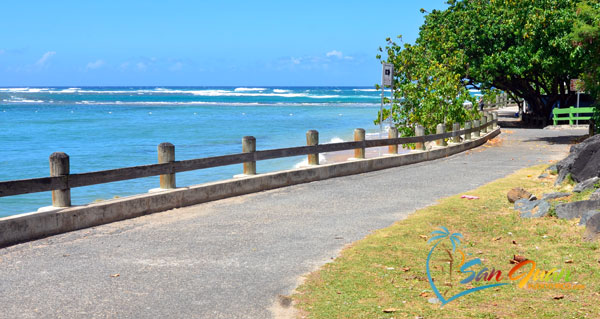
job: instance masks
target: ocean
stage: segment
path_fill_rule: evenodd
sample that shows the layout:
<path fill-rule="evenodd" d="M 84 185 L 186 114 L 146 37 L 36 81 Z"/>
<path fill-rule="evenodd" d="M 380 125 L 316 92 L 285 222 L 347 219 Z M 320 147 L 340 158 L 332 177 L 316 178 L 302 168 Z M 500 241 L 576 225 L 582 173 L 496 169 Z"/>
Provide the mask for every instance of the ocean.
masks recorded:
<path fill-rule="evenodd" d="M 380 92 L 368 87 L 82 87 L 78 88 L 58 87 L 40 88 L 0 88 L 0 142 L 0 181 L 50 176 L 48 158 L 54 152 L 66 152 L 70 157 L 71 173 L 77 173 L 157 163 L 157 144 L 168 142 L 175 144 L 176 160 L 240 153 L 242 137 L 248 135 L 256 137 L 258 150 L 306 145 L 306 131 L 313 129 L 319 130 L 320 143 L 351 141 L 354 128 L 363 128 L 371 135 L 378 135 L 379 127 L 373 124 L 380 106 Z M 79 205 L 101 200 L 143 193 L 158 186 L 158 176 L 71 189 L 73 205 Z M 41 207 L 51 205 L 51 192 L 0 197 L 0 217 L 34 211 Z M 230 178 L 242 172 L 241 164 L 187 172 L 177 174 L 177 186 L 186 186 Z M 305 156 L 257 162 L 257 173 L 294 168 L 304 162 Z"/>

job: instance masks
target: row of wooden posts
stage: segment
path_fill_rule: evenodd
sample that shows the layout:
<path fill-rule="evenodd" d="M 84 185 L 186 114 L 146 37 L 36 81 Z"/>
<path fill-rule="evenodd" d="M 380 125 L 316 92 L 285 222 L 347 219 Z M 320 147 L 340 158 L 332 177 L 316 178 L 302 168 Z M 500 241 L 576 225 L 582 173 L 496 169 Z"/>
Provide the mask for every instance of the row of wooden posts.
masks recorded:
<path fill-rule="evenodd" d="M 485 125 L 497 119 L 497 112 L 484 112 L 479 120 L 469 121 L 464 124 L 464 129 L 472 129 L 481 128 L 473 131 L 474 138 L 478 138 L 482 134 L 490 132 L 498 126 L 495 122 L 491 125 Z M 65 153 L 61 152 L 55 152 L 49 157 L 50 167 L 50 173 L 51 177 L 60 176 L 68 176 L 70 172 L 69 156 Z M 162 143 L 158 145 L 158 163 L 170 163 L 175 162 L 175 146 L 170 143 Z M 70 189 L 52 190 L 52 206 L 57 207 L 71 207 L 71 198 Z M 176 188 L 176 180 L 175 173 L 160 175 L 160 189 L 172 189 Z M 252 136 L 246 136 L 242 138 L 242 153 L 248 153 L 256 152 L 256 139 Z M 309 130 L 306 134 L 307 146 L 313 146 L 319 143 L 318 131 L 314 130 Z M 243 162 L 243 175 L 256 175 L 256 161 Z M 354 141 L 365 141 L 365 130 L 361 128 L 354 129 Z M 308 165 L 319 165 L 319 153 L 308 154 Z M 365 159 L 365 147 L 354 149 L 354 159 Z M 415 130 L 415 136 L 425 136 L 425 130 L 422 125 L 416 125 Z M 396 127 L 391 127 L 388 131 L 388 138 L 398 138 L 398 131 Z M 436 134 L 441 134 L 446 133 L 445 124 L 438 124 L 436 130 Z M 390 154 L 398 154 L 398 145 L 389 145 L 388 150 Z M 424 143 L 419 142 L 415 144 L 415 150 L 422 151 L 426 150 Z M 446 139 L 437 139 L 436 145 L 442 147 L 447 146 Z M 461 129 L 459 123 L 452 123 L 452 131 L 458 131 Z M 456 143 L 460 143 L 460 136 L 455 136 L 451 138 L 451 142 Z M 464 141 L 471 141 L 471 133 L 464 134 Z"/>

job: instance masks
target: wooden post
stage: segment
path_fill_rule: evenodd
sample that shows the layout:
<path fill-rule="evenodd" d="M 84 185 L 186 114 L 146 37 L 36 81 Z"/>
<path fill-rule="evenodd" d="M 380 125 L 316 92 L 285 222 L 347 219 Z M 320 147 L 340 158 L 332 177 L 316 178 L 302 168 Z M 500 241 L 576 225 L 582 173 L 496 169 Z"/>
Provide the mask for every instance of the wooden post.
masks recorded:
<path fill-rule="evenodd" d="M 393 139 L 398 138 L 398 129 L 394 126 L 393 126 L 389 128 L 388 133 L 388 137 L 389 139 Z M 398 145 L 396 144 L 392 145 L 389 145 L 388 150 L 389 154 L 398 154 Z"/>
<path fill-rule="evenodd" d="M 354 141 L 364 141 L 365 139 L 365 130 L 361 128 L 358 128 L 354 130 Z M 358 148 L 354 150 L 354 158 L 360 159 L 364 159 L 365 157 L 365 149 L 364 147 L 362 148 Z"/>
<path fill-rule="evenodd" d="M 169 143 L 162 143 L 158 145 L 158 163 L 170 163 L 175 161 L 175 148 L 173 144 Z M 175 173 L 167 174 L 160 175 L 160 189 L 172 189 L 176 188 L 176 184 Z"/>
<path fill-rule="evenodd" d="M 464 128 L 467 130 L 472 128 L 473 121 L 466 121 L 465 124 Z M 471 139 L 471 133 L 465 133 L 464 136 L 464 141 L 472 140 Z"/>
<path fill-rule="evenodd" d="M 309 146 L 313 146 L 318 145 L 319 138 L 318 135 L 318 131 L 314 130 L 310 130 L 306 132 L 306 137 L 307 145 Z M 308 157 L 308 164 L 311 165 L 319 165 L 319 155 L 320 154 L 317 153 L 313 154 L 309 154 Z"/>
<path fill-rule="evenodd" d="M 489 112 L 487 115 L 487 120 L 486 118 L 487 123 L 490 123 L 487 128 L 486 131 L 488 133 L 493 131 L 493 123 L 492 125 L 493 119 L 493 112 Z"/>
<path fill-rule="evenodd" d="M 493 112 L 492 114 L 492 118 L 494 122 L 493 127 L 493 129 L 496 129 L 498 126 L 497 122 L 498 118 L 498 112 Z"/>
<path fill-rule="evenodd" d="M 441 134 L 445 133 L 445 128 L 444 124 L 438 124 L 436 128 L 436 134 Z M 442 138 L 437 140 L 436 141 L 436 145 L 439 146 L 447 146 L 447 144 L 444 138 Z"/>
<path fill-rule="evenodd" d="M 66 153 L 60 152 L 56 152 L 51 154 L 49 158 L 50 168 L 50 176 L 64 176 L 69 175 L 70 171 L 70 164 L 69 157 Z M 70 189 L 65 189 L 52 191 L 52 206 L 57 207 L 71 207 L 71 198 Z"/>
<path fill-rule="evenodd" d="M 452 127 L 453 132 L 456 132 L 460 130 L 460 123 L 453 123 L 453 129 Z M 452 142 L 455 143 L 460 143 L 460 136 L 458 135 L 452 137 Z"/>
<path fill-rule="evenodd" d="M 424 136 L 425 134 L 425 130 L 423 126 L 419 124 L 417 124 L 415 128 L 415 136 Z M 417 150 L 426 150 L 425 144 L 418 142 L 420 143 L 416 143 L 415 148 Z"/>
<path fill-rule="evenodd" d="M 473 128 L 476 129 L 473 133 L 474 138 L 479 138 L 480 136 L 480 120 L 473 120 Z"/>
<path fill-rule="evenodd" d="M 480 118 L 480 133 L 485 134 L 486 132 L 487 117 L 485 115 Z"/>
<path fill-rule="evenodd" d="M 245 153 L 252 153 L 256 151 L 256 141 L 255 137 L 251 136 L 244 136 L 242 140 L 242 152 Z M 248 162 L 244 162 L 243 165 L 243 174 L 246 175 L 255 175 L 256 173 L 256 161 L 252 161 Z"/>

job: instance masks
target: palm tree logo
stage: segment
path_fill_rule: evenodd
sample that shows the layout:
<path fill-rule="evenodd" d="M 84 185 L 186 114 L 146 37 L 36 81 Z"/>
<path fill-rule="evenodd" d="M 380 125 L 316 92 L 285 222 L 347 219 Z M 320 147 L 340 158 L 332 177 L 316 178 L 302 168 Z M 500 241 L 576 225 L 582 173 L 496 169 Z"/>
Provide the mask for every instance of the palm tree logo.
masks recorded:
<path fill-rule="evenodd" d="M 456 250 L 457 246 L 460 246 L 460 240 L 463 236 L 459 233 L 450 233 L 446 227 L 440 225 L 439 230 L 436 230 L 431 233 L 432 236 L 427 243 L 435 242 L 428 255 L 426 262 L 426 268 L 428 280 L 432 289 L 441 303 L 440 308 L 449 302 L 455 299 L 470 293 L 484 289 L 504 285 L 508 285 L 508 283 L 503 283 L 487 285 L 469 289 L 461 292 L 447 299 L 442 295 L 436 286 L 432 278 L 430 270 L 430 260 L 433 253 L 437 246 L 446 238 L 450 240 L 452 247 L 452 254 Z M 449 250 L 447 250 L 448 254 L 450 257 L 450 275 L 451 277 L 453 258 Z M 464 254 L 459 248 L 459 251 L 462 256 L 462 260 L 459 266 L 460 268 L 465 262 Z M 466 263 L 469 264 L 473 264 L 473 261 L 481 262 L 478 257 Z"/>

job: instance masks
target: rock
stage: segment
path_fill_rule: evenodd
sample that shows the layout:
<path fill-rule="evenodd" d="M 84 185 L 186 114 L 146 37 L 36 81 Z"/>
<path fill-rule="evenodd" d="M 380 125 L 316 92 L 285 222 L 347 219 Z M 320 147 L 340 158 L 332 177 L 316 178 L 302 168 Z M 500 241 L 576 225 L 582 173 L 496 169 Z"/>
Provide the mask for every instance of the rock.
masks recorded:
<path fill-rule="evenodd" d="M 586 229 L 583 238 L 587 241 L 594 241 L 598 239 L 598 235 L 600 234 L 600 214 L 596 214 L 587 220 L 586 225 Z"/>
<path fill-rule="evenodd" d="M 590 211 L 584 212 L 581 217 L 579 224 L 581 226 L 585 226 L 587 221 L 593 216 L 596 214 L 600 213 L 600 210 L 592 210 Z"/>
<path fill-rule="evenodd" d="M 558 165 L 554 164 L 550 166 L 545 170 L 548 171 L 557 171 L 557 166 Z"/>
<path fill-rule="evenodd" d="M 565 219 L 569 219 L 578 218 L 582 216 L 587 211 L 600 209 L 600 200 L 585 200 L 583 201 L 579 201 L 575 202 L 556 205 L 555 209 L 557 217 Z"/>
<path fill-rule="evenodd" d="M 593 177 L 579 183 L 574 187 L 573 192 L 581 192 L 585 190 L 594 188 L 596 183 L 597 184 L 600 180 L 600 178 L 598 177 Z"/>
<path fill-rule="evenodd" d="M 537 199 L 536 197 L 527 191 L 522 188 L 518 187 L 510 190 L 507 194 L 507 198 L 510 203 L 515 203 L 517 200 L 522 199 L 534 200 Z"/>
<path fill-rule="evenodd" d="M 590 195 L 589 200 L 600 200 L 600 189 L 599 189 L 595 191 Z"/>
<path fill-rule="evenodd" d="M 561 198 L 566 197 L 571 195 L 570 193 L 556 192 L 552 193 L 545 194 L 542 196 L 542 200 L 548 200 Z"/>
<path fill-rule="evenodd" d="M 557 185 L 561 183 L 569 173 L 576 182 L 580 182 L 590 178 L 595 177 L 600 175 L 600 134 L 588 138 L 582 142 L 571 147 L 569 155 L 567 157 L 556 164 L 558 175 L 556 182 Z"/>
<path fill-rule="evenodd" d="M 545 216 L 549 212 L 551 205 L 547 201 L 543 200 L 533 200 L 531 201 L 527 199 L 519 199 L 515 204 L 514 208 L 522 213 L 519 215 L 523 218 L 537 218 Z"/>
<path fill-rule="evenodd" d="M 549 174 L 544 173 L 538 176 L 539 179 L 543 179 L 549 176 L 547 175 Z"/>

